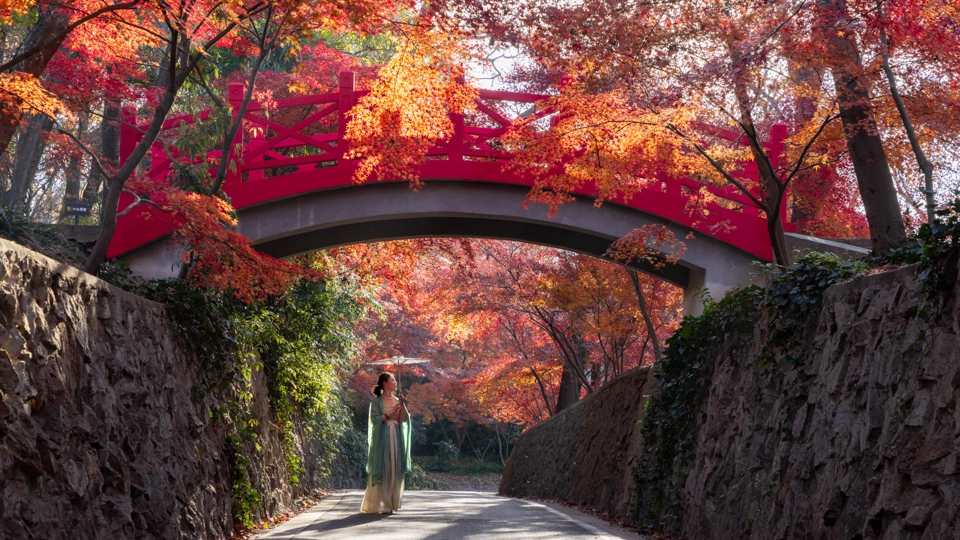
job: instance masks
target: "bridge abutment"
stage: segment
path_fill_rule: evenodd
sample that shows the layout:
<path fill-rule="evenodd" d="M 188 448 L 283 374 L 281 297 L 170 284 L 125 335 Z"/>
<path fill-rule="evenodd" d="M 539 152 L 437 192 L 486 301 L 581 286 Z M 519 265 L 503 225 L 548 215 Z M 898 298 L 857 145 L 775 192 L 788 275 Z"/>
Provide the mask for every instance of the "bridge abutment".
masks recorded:
<path fill-rule="evenodd" d="M 180 258 L 181 250 L 171 244 L 168 236 L 156 241 L 145 245 L 138 249 L 125 254 L 118 258 L 128 264 L 133 274 L 144 279 L 163 279 L 177 277 L 179 273 L 182 262 Z"/>

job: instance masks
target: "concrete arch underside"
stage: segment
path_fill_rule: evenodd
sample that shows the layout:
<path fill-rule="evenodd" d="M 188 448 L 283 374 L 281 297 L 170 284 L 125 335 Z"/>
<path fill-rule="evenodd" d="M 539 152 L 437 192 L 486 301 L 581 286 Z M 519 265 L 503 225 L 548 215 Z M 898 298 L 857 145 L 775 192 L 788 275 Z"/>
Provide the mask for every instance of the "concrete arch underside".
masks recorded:
<path fill-rule="evenodd" d="M 428 182 L 420 193 L 414 192 L 404 183 L 377 183 L 323 191 L 274 201 L 239 211 L 239 231 L 250 239 L 259 250 L 279 258 L 350 244 L 421 237 L 472 237 L 522 241 L 560 248 L 601 257 L 613 241 L 638 227 L 657 223 L 667 225 L 687 246 L 679 262 L 658 270 L 648 266 L 636 266 L 640 270 L 682 287 L 685 292 L 684 310 L 691 314 L 700 311 L 693 293 L 705 287 L 714 298 L 720 298 L 730 289 L 751 284 L 752 255 L 701 233 L 687 240 L 688 229 L 671 224 L 662 218 L 619 205 L 605 204 L 599 208 L 585 198 L 563 205 L 553 219 L 542 204 L 523 207 L 528 188 L 510 185 L 449 180 Z M 167 276 L 176 269 L 176 255 L 161 241 L 122 256 L 136 273 L 149 277 Z"/>

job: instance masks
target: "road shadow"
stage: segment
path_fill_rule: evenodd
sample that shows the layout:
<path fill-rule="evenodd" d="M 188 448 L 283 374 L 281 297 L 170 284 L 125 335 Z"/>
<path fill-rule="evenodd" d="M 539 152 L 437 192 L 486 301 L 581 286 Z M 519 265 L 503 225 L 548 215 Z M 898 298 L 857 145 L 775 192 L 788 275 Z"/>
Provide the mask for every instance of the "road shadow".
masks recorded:
<path fill-rule="evenodd" d="M 387 514 L 375 514 L 357 513 L 346 517 L 327 521 L 316 522 L 303 529 L 300 533 L 328 531 L 360 526 L 380 521 L 389 517 Z"/>

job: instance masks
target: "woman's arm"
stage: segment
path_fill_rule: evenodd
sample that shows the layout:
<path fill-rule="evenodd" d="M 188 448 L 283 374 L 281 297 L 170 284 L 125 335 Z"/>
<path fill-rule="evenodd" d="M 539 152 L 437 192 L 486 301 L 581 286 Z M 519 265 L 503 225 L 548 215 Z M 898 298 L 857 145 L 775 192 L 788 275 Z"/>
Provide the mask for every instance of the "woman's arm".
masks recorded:
<path fill-rule="evenodd" d="M 397 408 L 399 409 L 398 421 L 402 423 L 407 421 L 409 417 L 409 414 L 405 403 L 405 399 L 401 396 L 400 400 L 399 400 Z"/>
<path fill-rule="evenodd" d="M 385 413 L 381 415 L 382 423 L 385 423 L 384 424 L 388 421 L 390 416 L 396 413 L 399 406 L 399 402 L 389 413 Z"/>

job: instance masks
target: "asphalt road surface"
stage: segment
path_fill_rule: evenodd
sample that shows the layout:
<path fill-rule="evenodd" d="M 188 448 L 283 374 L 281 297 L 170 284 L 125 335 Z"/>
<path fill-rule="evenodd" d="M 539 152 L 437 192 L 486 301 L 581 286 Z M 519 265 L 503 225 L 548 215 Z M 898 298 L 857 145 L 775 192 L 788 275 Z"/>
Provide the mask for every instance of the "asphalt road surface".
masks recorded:
<path fill-rule="evenodd" d="M 312 539 L 335 540 L 373 539 L 388 540 L 486 540 L 501 539 L 524 540 L 559 539 L 587 540 L 640 539 L 637 534 L 618 529 L 588 515 L 560 506 L 498 496 L 492 493 L 458 491 L 406 491 L 403 498 L 402 509 L 392 515 L 359 514 L 363 492 L 359 491 L 346 491 L 331 497 L 280 526 L 257 536 L 256 540 L 303 540 Z"/>

